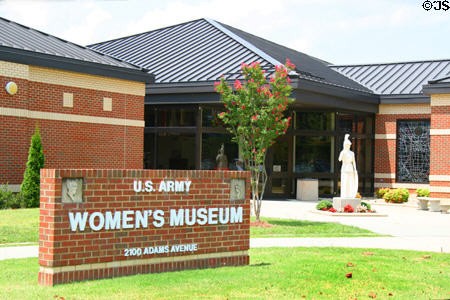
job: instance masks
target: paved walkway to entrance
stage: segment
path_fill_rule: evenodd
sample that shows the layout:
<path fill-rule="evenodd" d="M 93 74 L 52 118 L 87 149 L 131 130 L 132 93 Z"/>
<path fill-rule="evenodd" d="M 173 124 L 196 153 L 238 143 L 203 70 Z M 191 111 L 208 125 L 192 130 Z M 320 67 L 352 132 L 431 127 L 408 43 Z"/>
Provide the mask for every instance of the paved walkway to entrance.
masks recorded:
<path fill-rule="evenodd" d="M 336 247 L 369 248 L 399 249 L 450 253 L 450 214 L 418 210 L 416 206 L 410 204 L 404 205 L 387 205 L 374 203 L 373 207 L 380 213 L 388 215 L 384 217 L 366 217 L 332 216 L 315 213 L 315 206 L 317 202 L 298 201 L 292 200 L 275 201 L 265 200 L 262 205 L 261 216 L 325 222 L 337 222 L 342 224 L 355 226 L 388 236 L 382 237 L 328 238 L 255 238 L 250 241 L 251 248 L 262 247 Z M 0 247 L 0 260 L 15 258 L 38 257 L 38 246 L 24 246 L 22 247 Z"/>
<path fill-rule="evenodd" d="M 319 214 L 315 209 L 317 202 L 299 201 L 291 200 L 292 201 L 264 201 L 262 205 L 261 216 L 325 222 L 336 222 L 366 229 L 390 237 L 348 238 L 304 238 L 282 239 L 251 239 L 251 247 L 264 247 L 275 246 L 295 247 L 299 246 L 310 247 L 341 247 L 398 249 L 441 252 L 450 253 L 450 213 L 446 214 L 434 212 L 419 210 L 413 201 L 405 205 L 379 203 L 372 201 L 368 201 L 379 214 L 387 215 L 386 217 L 348 216 L 334 216 Z"/>

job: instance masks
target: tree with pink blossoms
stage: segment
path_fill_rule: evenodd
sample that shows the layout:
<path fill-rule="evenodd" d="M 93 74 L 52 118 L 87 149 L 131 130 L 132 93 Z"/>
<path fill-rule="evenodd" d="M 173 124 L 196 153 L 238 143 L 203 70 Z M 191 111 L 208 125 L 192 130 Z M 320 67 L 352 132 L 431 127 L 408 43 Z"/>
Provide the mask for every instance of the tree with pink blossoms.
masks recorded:
<path fill-rule="evenodd" d="M 215 89 L 220 95 L 225 108 L 218 116 L 232 135 L 232 140 L 238 144 L 241 155 L 244 161 L 245 168 L 251 172 L 252 209 L 258 222 L 260 219 L 261 206 L 268 177 L 265 164 L 267 150 L 273 145 L 278 137 L 286 133 L 290 125 L 291 118 L 284 115 L 288 105 L 294 101 L 290 97 L 292 89 L 288 75 L 295 67 L 288 59 L 284 65 L 276 66 L 273 74 L 268 78 L 259 63 L 241 64 L 244 81 L 236 80 L 233 86 L 229 85 L 224 78 L 215 83 Z"/>

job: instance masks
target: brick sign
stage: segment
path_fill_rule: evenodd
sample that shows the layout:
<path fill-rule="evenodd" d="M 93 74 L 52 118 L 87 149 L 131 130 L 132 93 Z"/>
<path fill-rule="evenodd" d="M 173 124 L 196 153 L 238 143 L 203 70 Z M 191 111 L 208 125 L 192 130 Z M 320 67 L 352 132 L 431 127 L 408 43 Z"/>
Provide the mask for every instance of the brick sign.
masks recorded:
<path fill-rule="evenodd" d="M 98 170 L 42 169 L 41 174 L 41 191 L 39 243 L 39 284 L 52 285 L 69 282 L 122 276 L 143 273 L 153 273 L 178 270 L 248 264 L 250 216 L 250 176 L 248 172 L 224 171 L 140 170 Z"/>

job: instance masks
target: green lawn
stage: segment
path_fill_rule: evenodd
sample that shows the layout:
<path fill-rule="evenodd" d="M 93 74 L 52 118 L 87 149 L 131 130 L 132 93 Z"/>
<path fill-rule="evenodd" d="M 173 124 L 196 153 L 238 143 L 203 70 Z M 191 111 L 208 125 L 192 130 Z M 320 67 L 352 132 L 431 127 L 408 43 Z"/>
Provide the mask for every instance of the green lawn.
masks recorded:
<path fill-rule="evenodd" d="M 191 299 L 205 298 L 210 299 L 368 299 L 443 299 L 450 298 L 450 254 L 443 254 L 407 251 L 354 249 L 342 248 L 263 248 L 250 250 L 251 266 L 186 271 L 157 274 L 150 274 L 61 285 L 52 288 L 39 286 L 37 282 L 38 264 L 37 258 L 0 260 L 0 299 Z M 354 227 L 331 223 L 262 218 L 273 226 L 268 228 L 251 227 L 251 237 L 333 237 L 356 236 L 376 236 L 376 234 Z M 7 246 L 17 243 L 38 243 L 38 220 L 39 209 L 0 210 L 0 245 Z M 347 273 L 352 273 L 352 279 L 345 278 Z"/>
<path fill-rule="evenodd" d="M 35 208 L 31 209 L 14 209 L 0 210 L 0 246 L 11 246 L 20 243 L 38 243 L 38 238 L 39 232 L 38 228 L 39 224 L 39 208 Z"/>
<path fill-rule="evenodd" d="M 257 238 L 266 237 L 363 237 L 380 236 L 377 234 L 357 227 L 344 225 L 336 223 L 317 222 L 283 219 L 263 218 L 261 219 L 272 225 L 272 227 L 266 228 L 252 226 L 251 231 L 251 237 Z M 33 209 L 0 210 L 0 246 L 11 246 L 23 243 L 38 244 L 39 211 L 38 207 Z"/>
<path fill-rule="evenodd" d="M 37 284 L 38 263 L 36 258 L 0 261 L 0 299 L 372 299 L 375 295 L 377 299 L 450 299 L 450 255 L 409 251 L 379 250 L 332 248 L 265 248 L 267 249 L 250 249 L 251 265 L 242 267 L 225 267 L 221 268 L 141 275 L 61 285 L 53 287 L 42 287 Z M 346 273 L 352 273 L 352 279 L 345 278 Z"/>
<path fill-rule="evenodd" d="M 368 237 L 381 236 L 379 234 L 363 229 L 357 227 L 328 222 L 317 222 L 297 220 L 284 219 L 262 218 L 262 220 L 267 222 L 273 227 L 251 227 L 251 237 L 255 238 L 272 237 L 270 238 L 283 237 Z"/>
<path fill-rule="evenodd" d="M 336 223 L 316 222 L 282 219 L 261 218 L 273 226 L 268 228 L 256 227 L 251 227 L 250 236 L 255 238 L 268 237 L 353 237 L 357 236 L 362 237 L 378 236 L 380 235 L 367 230 L 352 226 L 343 225 Z M 12 246 L 17 244 L 26 243 L 38 244 L 39 235 L 39 208 L 33 208 L 29 209 L 14 209 L 0 210 L 0 246 Z"/>

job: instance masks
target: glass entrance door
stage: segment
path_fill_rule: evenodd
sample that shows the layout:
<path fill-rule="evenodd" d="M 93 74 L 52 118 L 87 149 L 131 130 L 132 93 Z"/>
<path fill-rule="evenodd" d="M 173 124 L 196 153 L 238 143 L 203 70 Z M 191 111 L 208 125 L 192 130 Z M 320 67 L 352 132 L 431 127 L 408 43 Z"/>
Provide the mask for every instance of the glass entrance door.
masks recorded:
<path fill-rule="evenodd" d="M 289 197 L 291 193 L 292 160 L 290 159 L 292 156 L 292 137 L 284 136 L 277 140 L 277 142 L 268 150 L 266 161 L 266 167 L 269 178 L 266 188 L 267 197 Z"/>

